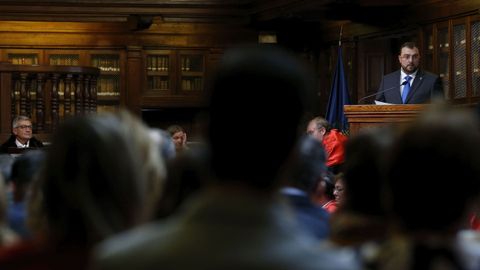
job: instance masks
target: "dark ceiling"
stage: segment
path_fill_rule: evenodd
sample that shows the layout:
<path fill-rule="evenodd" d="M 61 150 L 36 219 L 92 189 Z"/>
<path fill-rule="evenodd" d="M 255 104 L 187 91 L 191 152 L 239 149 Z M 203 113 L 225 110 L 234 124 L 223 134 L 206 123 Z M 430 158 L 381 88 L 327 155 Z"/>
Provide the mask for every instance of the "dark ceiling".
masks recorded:
<path fill-rule="evenodd" d="M 274 21 L 294 19 L 309 22 L 319 22 L 343 20 L 350 20 L 372 24 L 383 24 L 398 21 L 402 15 L 400 11 L 405 10 L 412 1 L 389 0 L 384 1 L 364 0 L 244 0 L 167 0 L 160 1 L 150 0 L 109 0 L 105 1 L 97 0 L 53 0 L 47 1 L 25 0 L 17 0 L 15 1 L 0 1 L 0 19 L 37 20 L 43 18 L 57 20 L 70 18 L 70 20 L 86 20 L 90 17 L 94 17 L 98 20 L 119 20 L 133 14 L 143 16 L 159 16 L 167 19 L 198 20 L 226 20 L 258 24 L 266 23 Z"/>

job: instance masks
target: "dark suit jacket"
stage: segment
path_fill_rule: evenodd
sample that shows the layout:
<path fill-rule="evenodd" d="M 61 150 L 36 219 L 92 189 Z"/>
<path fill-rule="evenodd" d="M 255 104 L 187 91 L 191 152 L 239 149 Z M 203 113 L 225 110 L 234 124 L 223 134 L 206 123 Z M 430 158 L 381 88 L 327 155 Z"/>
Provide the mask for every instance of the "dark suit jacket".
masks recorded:
<path fill-rule="evenodd" d="M 406 100 L 406 104 L 416 104 L 429 103 L 433 96 L 443 98 L 444 96 L 441 79 L 435 74 L 419 69 L 412 84 L 411 88 Z M 379 101 L 396 104 L 403 104 L 400 92 L 400 70 L 395 71 L 395 72 L 385 75 L 382 80 L 376 99 Z"/>
<path fill-rule="evenodd" d="M 15 142 L 16 138 L 15 135 L 12 134 L 7 141 L 3 143 L 0 147 L 0 153 L 8 153 L 8 148 L 17 148 L 17 146 Z M 29 148 L 38 148 L 43 147 L 43 143 L 34 137 L 32 137 L 29 141 Z"/>

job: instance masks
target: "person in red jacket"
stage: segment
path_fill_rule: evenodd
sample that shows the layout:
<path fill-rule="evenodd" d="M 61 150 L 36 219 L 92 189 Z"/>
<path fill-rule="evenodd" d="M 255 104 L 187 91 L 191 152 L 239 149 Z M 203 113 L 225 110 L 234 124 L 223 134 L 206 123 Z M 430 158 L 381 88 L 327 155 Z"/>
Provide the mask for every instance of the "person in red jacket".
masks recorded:
<path fill-rule="evenodd" d="M 314 117 L 309 123 L 307 127 L 307 133 L 315 138 L 321 142 L 324 146 L 327 156 L 327 160 L 326 164 L 330 171 L 336 174 L 341 171 L 341 166 L 344 162 L 345 154 L 345 144 L 348 138 L 340 132 L 340 131 L 336 129 L 332 129 L 328 121 L 321 117 Z"/>

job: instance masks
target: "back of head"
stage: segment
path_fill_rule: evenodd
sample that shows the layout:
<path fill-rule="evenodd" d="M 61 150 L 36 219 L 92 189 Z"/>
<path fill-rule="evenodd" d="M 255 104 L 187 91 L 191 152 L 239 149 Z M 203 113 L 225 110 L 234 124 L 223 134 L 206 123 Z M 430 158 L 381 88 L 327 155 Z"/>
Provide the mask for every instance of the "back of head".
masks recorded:
<path fill-rule="evenodd" d="M 26 152 L 22 155 L 16 158 L 12 167 L 11 180 L 15 186 L 15 200 L 23 200 L 26 192 L 27 186 L 32 182 L 34 177 L 40 170 L 45 158 L 45 153 L 41 150 L 34 150 Z"/>
<path fill-rule="evenodd" d="M 226 52 L 218 69 L 213 85 L 210 108 L 210 121 L 208 131 L 209 140 L 211 145 L 212 167 L 217 177 L 223 180 L 233 180 L 242 182 L 258 188 L 271 188 L 279 169 L 285 161 L 295 141 L 299 122 L 304 110 L 305 96 L 310 85 L 311 79 L 308 72 L 294 57 L 278 48 L 270 47 L 252 46 L 233 49 Z"/>
<path fill-rule="evenodd" d="M 398 218 L 407 231 L 455 232 L 464 216 L 468 204 L 479 194 L 480 186 L 480 134 L 478 124 L 473 115 L 463 111 L 439 110 L 426 113 L 418 121 L 403 132 L 392 150 L 392 159 L 387 173 L 387 177 L 390 189 L 393 214 Z"/>
<path fill-rule="evenodd" d="M 326 158 L 326 154 L 321 143 L 310 136 L 302 136 L 294 149 L 294 151 L 289 166 L 287 177 L 288 185 L 298 188 L 310 194 L 315 188 L 318 182 L 322 180 L 322 177 L 326 176 L 327 169 L 325 164 Z"/>
<path fill-rule="evenodd" d="M 12 166 L 15 160 L 16 159 L 9 154 L 0 154 L 0 172 L 5 180 L 5 181 L 9 181 L 11 177 Z"/>
<path fill-rule="evenodd" d="M 128 139 L 127 130 L 123 125 L 119 118 L 112 115 L 96 116 L 72 118 L 66 121 L 59 128 L 54 136 L 47 157 L 45 168 L 41 178 L 44 197 L 45 210 L 50 232 L 61 241 L 83 243 L 93 243 L 112 234 L 131 227 L 138 220 L 139 208 L 143 203 L 145 176 L 141 171 L 142 166 L 139 156 L 129 144 L 133 143 Z"/>
<path fill-rule="evenodd" d="M 345 203 L 342 207 L 347 211 L 370 216 L 381 216 L 385 214 L 383 200 L 383 191 L 384 185 L 383 178 L 383 174 L 385 167 L 385 159 L 389 149 L 393 143 L 394 135 L 392 129 L 381 127 L 383 128 L 376 128 L 366 129 L 357 135 L 350 138 L 346 145 L 345 154 L 346 156 L 344 168 L 344 181 L 346 192 Z"/>

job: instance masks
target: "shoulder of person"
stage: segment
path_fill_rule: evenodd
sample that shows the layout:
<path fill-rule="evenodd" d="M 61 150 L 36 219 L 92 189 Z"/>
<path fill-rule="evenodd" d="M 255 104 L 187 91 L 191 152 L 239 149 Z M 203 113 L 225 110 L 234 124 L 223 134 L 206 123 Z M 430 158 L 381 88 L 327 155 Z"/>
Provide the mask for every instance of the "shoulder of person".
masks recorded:
<path fill-rule="evenodd" d="M 30 140 L 30 145 L 33 147 L 42 147 L 43 145 L 43 143 L 39 140 L 34 137 L 33 136 Z"/>
<path fill-rule="evenodd" d="M 5 142 L 3 142 L 2 146 L 3 146 L 7 147 L 13 145 L 11 144 L 15 144 L 15 139 L 16 139 L 15 135 L 12 134 Z"/>
<path fill-rule="evenodd" d="M 435 78 L 439 78 L 439 75 L 433 73 L 425 70 L 420 69 L 417 74 L 417 76 L 422 77 L 428 77 Z"/>
<path fill-rule="evenodd" d="M 400 69 L 399 69 L 397 70 L 396 70 L 390 73 L 385 74 L 384 77 L 395 77 L 395 78 L 399 77 L 401 72 L 400 73 Z"/>

